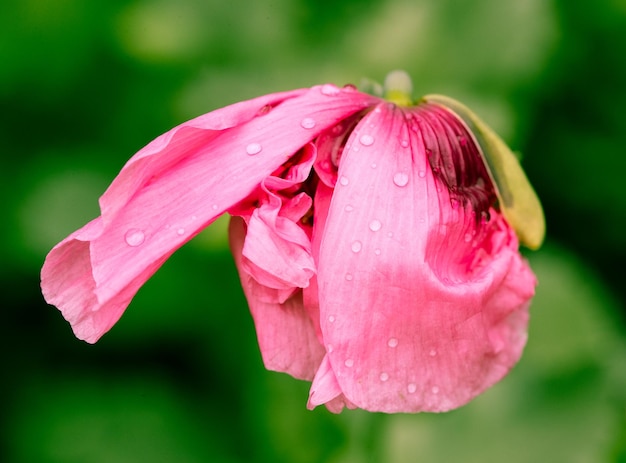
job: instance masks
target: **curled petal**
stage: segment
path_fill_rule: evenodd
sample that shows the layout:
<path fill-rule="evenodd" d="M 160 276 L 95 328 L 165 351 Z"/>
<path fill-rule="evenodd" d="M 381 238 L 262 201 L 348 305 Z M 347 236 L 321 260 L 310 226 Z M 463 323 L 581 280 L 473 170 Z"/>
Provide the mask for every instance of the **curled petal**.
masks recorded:
<path fill-rule="evenodd" d="M 310 278 L 315 274 L 315 264 L 311 255 L 309 239 L 303 229 L 296 223 L 289 219 L 279 215 L 281 203 L 277 199 L 268 204 L 262 205 L 254 211 L 248 222 L 247 234 L 243 250 L 243 268 L 262 285 L 281 290 L 287 290 L 289 295 L 292 289 L 308 287 Z"/>
<path fill-rule="evenodd" d="M 294 289 L 307 287 L 311 278 L 315 273 L 315 265 L 311 252 L 310 239 L 305 226 L 300 221 L 311 208 L 313 200 L 305 193 L 298 193 L 291 197 L 292 190 L 296 190 L 306 180 L 312 167 L 316 152 L 312 144 L 307 144 L 298 160 L 291 160 L 296 164 L 282 172 L 283 177 L 272 176 L 262 182 L 260 195 L 248 208 L 239 207 L 239 215 L 246 217 L 247 232 L 243 250 L 242 267 L 262 286 L 278 290 L 279 302 L 283 302 L 292 294 Z M 243 203 L 250 203 L 249 199 Z"/>
<path fill-rule="evenodd" d="M 76 336 L 93 343 L 115 323 L 139 288 L 163 263 L 178 248 L 228 209 L 258 188 L 261 182 L 321 131 L 367 106 L 372 97 L 355 92 L 338 91 L 328 96 L 319 86 L 310 89 L 270 95 L 223 108 L 180 125 L 158 138 L 136 154 L 126 165 L 100 200 L 102 215 L 95 225 L 90 225 L 62 241 L 49 253 L 42 269 L 41 282 L 43 294 L 48 302 L 57 306 L 72 325 Z M 315 122 L 314 126 L 300 123 L 304 118 Z"/>

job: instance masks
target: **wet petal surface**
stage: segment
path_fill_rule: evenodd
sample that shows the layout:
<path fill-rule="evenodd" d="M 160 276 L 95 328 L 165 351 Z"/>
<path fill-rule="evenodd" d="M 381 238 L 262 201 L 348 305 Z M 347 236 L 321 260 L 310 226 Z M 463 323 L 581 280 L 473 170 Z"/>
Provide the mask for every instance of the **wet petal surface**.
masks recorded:
<path fill-rule="evenodd" d="M 527 302 L 534 290 L 535 278 L 517 253 L 517 240 L 496 215 L 476 245 L 459 239 L 468 225 L 471 210 L 464 208 L 455 210 L 448 191 L 429 166 L 423 134 L 398 106 L 382 103 L 361 121 L 347 142 L 338 174 L 340 179 L 334 192 L 320 250 L 318 279 L 320 300 L 320 323 L 325 345 L 333 345 L 328 360 L 343 394 L 358 407 L 374 411 L 394 412 L 443 411 L 462 405 L 504 376 L 518 358 L 525 341 Z M 460 257 L 465 270 L 446 271 Z M 471 255 L 481 254 L 480 266 L 472 267 Z"/>

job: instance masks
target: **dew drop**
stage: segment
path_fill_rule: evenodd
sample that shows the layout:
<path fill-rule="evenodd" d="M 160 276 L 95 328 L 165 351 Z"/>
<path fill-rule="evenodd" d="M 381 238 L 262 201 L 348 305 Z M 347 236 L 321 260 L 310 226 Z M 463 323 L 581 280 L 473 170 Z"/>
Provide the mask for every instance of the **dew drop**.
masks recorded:
<path fill-rule="evenodd" d="M 348 281 L 352 281 L 353 279 L 353 275 L 349 273 L 346 273 L 345 278 Z"/>
<path fill-rule="evenodd" d="M 301 121 L 300 125 L 305 129 L 312 129 L 316 126 L 316 122 L 314 119 L 310 118 L 305 118 Z"/>
<path fill-rule="evenodd" d="M 351 250 L 355 253 L 357 253 L 361 251 L 362 247 L 362 243 L 359 241 L 354 241 L 351 246 Z"/>
<path fill-rule="evenodd" d="M 377 168 L 377 164 L 376 163 L 372 163 L 371 166 L 372 169 L 376 169 Z"/>
<path fill-rule="evenodd" d="M 380 381 L 385 382 L 389 379 L 389 375 L 385 372 L 384 372 L 379 375 Z"/>
<path fill-rule="evenodd" d="M 471 233 L 465 233 L 464 237 L 464 241 L 469 243 L 472 239 L 473 237 Z"/>
<path fill-rule="evenodd" d="M 327 347 L 327 351 L 328 353 L 332 353 L 334 349 L 334 346 L 332 344 L 328 344 Z"/>
<path fill-rule="evenodd" d="M 340 180 L 339 178 L 339 183 L 344 186 L 347 186 L 349 183 L 349 179 L 347 177 L 343 176 L 341 176 Z"/>
<path fill-rule="evenodd" d="M 439 387 L 435 386 L 434 385 L 431 389 L 431 392 L 434 394 L 438 394 L 439 392 Z"/>
<path fill-rule="evenodd" d="M 346 205 L 344 209 L 347 212 L 352 212 L 354 209 L 355 208 L 351 205 Z"/>
<path fill-rule="evenodd" d="M 387 343 L 387 344 L 390 348 L 394 348 L 397 347 L 398 343 L 398 339 L 394 338 L 390 338 Z"/>
<path fill-rule="evenodd" d="M 435 349 L 431 349 L 429 352 L 429 354 L 431 357 L 435 357 L 437 355 L 437 351 Z"/>
<path fill-rule="evenodd" d="M 332 96 L 336 95 L 340 93 L 340 89 L 337 87 L 331 84 L 324 84 L 321 88 L 321 93 L 324 95 L 328 96 Z"/>
<path fill-rule="evenodd" d="M 328 318 L 328 320 L 330 323 L 334 323 L 335 321 L 335 317 L 332 315 L 331 314 Z"/>
<path fill-rule="evenodd" d="M 409 175 L 403 172 L 399 172 L 394 175 L 393 180 L 394 184 L 400 187 L 403 187 L 407 185 L 409 181 Z"/>
<path fill-rule="evenodd" d="M 197 216 L 193 215 L 191 217 L 192 222 L 193 220 L 194 222 L 197 218 Z"/>
<path fill-rule="evenodd" d="M 409 146 L 409 142 L 406 140 L 402 140 L 401 142 L 401 146 L 405 148 L 407 148 Z"/>
<path fill-rule="evenodd" d="M 262 146 L 258 143 L 251 143 L 246 147 L 246 151 L 248 155 L 255 155 L 261 152 L 262 150 Z"/>
<path fill-rule="evenodd" d="M 379 231 L 382 227 L 382 223 L 378 220 L 376 218 L 369 223 L 369 229 L 374 232 L 375 232 Z"/>
<path fill-rule="evenodd" d="M 217 204 L 213 204 L 212 207 L 213 210 L 217 210 L 218 209 L 218 205 Z"/>
<path fill-rule="evenodd" d="M 417 389 L 417 385 L 414 383 L 409 383 L 407 386 L 407 391 L 411 394 L 415 393 Z"/>
<path fill-rule="evenodd" d="M 425 171 L 422 170 L 418 172 L 418 176 L 421 178 L 424 178 L 426 174 Z"/>
<path fill-rule="evenodd" d="M 353 84 L 347 84 L 343 86 L 343 90 L 347 92 L 354 92 L 358 90 L 356 86 Z"/>
<path fill-rule="evenodd" d="M 177 234 L 179 235 L 183 235 L 185 233 L 185 229 L 184 228 L 180 228 L 177 230 Z"/>
<path fill-rule="evenodd" d="M 381 250 L 378 248 L 377 247 L 374 251 L 374 252 L 377 256 L 381 254 Z"/>
<path fill-rule="evenodd" d="M 368 135 L 362 135 L 360 138 L 360 143 L 365 146 L 370 146 L 374 143 L 374 139 L 372 136 Z"/>
<path fill-rule="evenodd" d="M 344 363 L 346 367 L 350 368 L 353 367 L 354 363 L 354 360 L 352 359 L 346 359 Z"/>
<path fill-rule="evenodd" d="M 132 247 L 136 247 L 142 245 L 145 239 L 145 235 L 144 232 L 138 229 L 129 229 L 125 235 L 125 240 L 128 245 Z"/>

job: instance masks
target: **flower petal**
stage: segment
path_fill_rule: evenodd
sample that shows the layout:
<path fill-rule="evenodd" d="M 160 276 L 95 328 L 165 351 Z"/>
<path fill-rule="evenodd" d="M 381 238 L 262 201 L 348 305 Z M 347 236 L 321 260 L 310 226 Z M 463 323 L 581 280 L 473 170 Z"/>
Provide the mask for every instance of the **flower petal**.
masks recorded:
<path fill-rule="evenodd" d="M 302 304 L 302 292 L 298 291 L 281 304 L 274 299 L 259 297 L 259 293 L 265 289 L 242 267 L 242 251 L 246 234 L 244 220 L 238 217 L 233 217 L 230 223 L 229 232 L 231 249 L 250 308 L 255 323 L 258 341 L 266 369 L 288 373 L 296 378 L 311 380 L 321 361 L 325 352 L 317 338 L 313 324 Z"/>
<path fill-rule="evenodd" d="M 374 98 L 357 92 L 340 91 L 328 92 L 325 86 L 266 96 L 218 110 L 183 124 L 162 135 L 136 154 L 124 167 L 100 201 L 102 215 L 98 226 L 86 227 L 60 243 L 50 252 L 42 269 L 42 290 L 47 301 L 60 309 L 66 319 L 71 320 L 76 336 L 88 342 L 94 342 L 114 324 L 139 288 L 173 252 L 230 207 L 245 197 L 280 165 L 323 130 L 368 105 Z M 71 277 L 66 271 L 72 269 Z"/>
<path fill-rule="evenodd" d="M 459 229 L 466 228 L 471 210 L 454 211 L 446 188 L 434 175 L 429 166 L 422 137 L 403 110 L 393 105 L 381 104 L 358 124 L 345 148 L 320 250 L 318 270 L 321 328 L 325 345 L 334 347 L 327 357 L 344 396 L 358 407 L 373 411 L 394 412 L 443 411 L 462 405 L 503 377 L 520 356 L 524 344 L 528 302 L 534 291 L 535 278 L 517 251 L 517 239 L 500 216 L 493 217 L 476 248 L 463 240 L 458 243 Z M 431 257 L 450 248 L 455 262 L 466 257 L 466 273 L 455 270 L 451 279 L 441 265 L 448 265 L 452 260 Z M 479 268 L 471 268 L 471 253 L 481 255 Z"/>
<path fill-rule="evenodd" d="M 312 409 L 321 404 L 325 404 L 328 410 L 334 413 L 340 413 L 346 405 L 349 408 L 356 408 L 352 403 L 347 400 L 343 394 L 334 372 L 332 369 L 328 356 L 325 356 L 316 374 L 311 386 L 307 408 Z"/>
<path fill-rule="evenodd" d="M 261 285 L 281 291 L 281 297 L 277 302 L 284 302 L 294 288 L 306 288 L 315 272 L 315 265 L 311 252 L 310 238 L 301 221 L 302 217 L 311 209 L 312 199 L 304 192 L 293 195 L 293 189 L 297 189 L 308 177 L 315 159 L 316 151 L 312 144 L 307 144 L 301 151 L 295 164 L 283 172 L 285 178 L 272 176 L 263 181 L 260 195 L 252 194 L 256 198 L 248 208 L 235 207 L 233 214 L 240 215 L 246 219 L 247 231 L 243 251 L 242 267 Z M 243 203 L 251 203 L 248 198 Z"/>

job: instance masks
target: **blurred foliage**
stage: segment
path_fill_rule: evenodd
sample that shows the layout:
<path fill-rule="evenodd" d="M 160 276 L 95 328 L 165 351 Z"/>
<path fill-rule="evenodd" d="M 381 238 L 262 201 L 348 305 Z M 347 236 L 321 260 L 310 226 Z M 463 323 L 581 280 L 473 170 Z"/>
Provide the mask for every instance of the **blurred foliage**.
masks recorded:
<path fill-rule="evenodd" d="M 624 261 L 626 257 L 626 193 L 624 189 L 626 122 L 620 111 L 626 106 L 626 5 L 623 0 L 587 1 L 410 0 L 360 1 L 270 0 L 225 2 L 198 0 L 81 1 L 7 0 L 0 4 L 0 96 L 3 116 L 0 128 L 0 186 L 5 224 L 0 230 L 5 318 L 0 328 L 5 373 L 0 386 L 1 412 L 0 460 L 14 463 L 98 462 L 392 462 L 626 462 L 626 373 Z M 528 257 L 541 282 L 532 309 L 530 339 L 526 354 L 510 376 L 466 407 L 443 415 L 384 415 L 353 411 L 335 417 L 324 410 L 306 411 L 308 384 L 263 369 L 251 321 L 225 241 L 224 222 L 214 225 L 177 253 L 140 292 L 119 324 L 94 347 L 75 340 L 57 311 L 44 303 L 38 290 L 38 272 L 45 254 L 56 242 L 98 214 L 97 199 L 126 160 L 152 138 L 184 120 L 227 104 L 265 93 L 326 82 L 358 84 L 363 76 L 380 80 L 395 67 L 411 73 L 418 94 L 446 93 L 467 103 L 523 154 L 523 162 L 545 206 L 548 223 L 548 245 Z"/>

